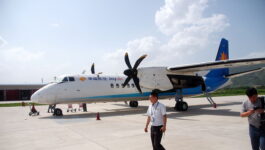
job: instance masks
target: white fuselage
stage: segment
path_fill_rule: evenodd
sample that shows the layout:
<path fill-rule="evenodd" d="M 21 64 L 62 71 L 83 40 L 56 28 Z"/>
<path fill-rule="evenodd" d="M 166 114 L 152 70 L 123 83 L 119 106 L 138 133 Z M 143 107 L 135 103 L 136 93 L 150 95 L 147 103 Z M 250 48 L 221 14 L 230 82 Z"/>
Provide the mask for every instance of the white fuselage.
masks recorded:
<path fill-rule="evenodd" d="M 140 94 L 137 90 L 133 82 L 132 81 L 127 85 L 123 88 L 122 85 L 125 80 L 125 76 L 114 76 L 82 75 L 76 75 L 74 76 L 70 76 L 74 78 L 74 81 L 68 81 L 53 83 L 48 84 L 34 93 L 31 98 L 32 101 L 37 103 L 46 104 L 72 103 L 89 103 L 98 102 L 115 101 L 138 100 L 143 99 L 147 99 L 148 96 Z M 150 90 L 142 89 L 144 93 Z"/>

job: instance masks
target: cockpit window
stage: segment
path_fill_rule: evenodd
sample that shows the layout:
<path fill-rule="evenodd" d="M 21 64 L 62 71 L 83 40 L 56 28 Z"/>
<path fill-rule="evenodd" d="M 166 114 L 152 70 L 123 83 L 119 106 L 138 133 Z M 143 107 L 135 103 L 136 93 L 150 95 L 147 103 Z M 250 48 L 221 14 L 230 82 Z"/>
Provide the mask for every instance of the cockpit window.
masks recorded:
<path fill-rule="evenodd" d="M 69 81 L 75 81 L 74 77 L 69 77 Z"/>
<path fill-rule="evenodd" d="M 68 77 L 64 77 L 62 81 L 63 82 L 68 82 Z"/>
<path fill-rule="evenodd" d="M 68 76 L 64 77 L 61 81 L 62 82 L 70 82 L 75 81 L 75 78 L 73 77 L 69 77 Z"/>

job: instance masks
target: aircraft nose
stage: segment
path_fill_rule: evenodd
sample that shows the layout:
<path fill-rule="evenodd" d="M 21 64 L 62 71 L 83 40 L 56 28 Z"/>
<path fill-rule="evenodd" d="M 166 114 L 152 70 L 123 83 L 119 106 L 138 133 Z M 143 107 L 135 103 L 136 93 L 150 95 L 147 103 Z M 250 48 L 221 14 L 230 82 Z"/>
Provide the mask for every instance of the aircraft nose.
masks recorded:
<path fill-rule="evenodd" d="M 37 103 L 39 102 L 39 97 L 37 92 L 36 92 L 32 94 L 31 98 L 30 98 L 32 102 Z"/>
<path fill-rule="evenodd" d="M 36 92 L 32 94 L 31 99 L 32 102 L 42 104 L 53 104 L 55 103 L 55 99 L 54 86 L 56 84 L 50 84 L 48 85 L 47 85 L 36 91 Z"/>

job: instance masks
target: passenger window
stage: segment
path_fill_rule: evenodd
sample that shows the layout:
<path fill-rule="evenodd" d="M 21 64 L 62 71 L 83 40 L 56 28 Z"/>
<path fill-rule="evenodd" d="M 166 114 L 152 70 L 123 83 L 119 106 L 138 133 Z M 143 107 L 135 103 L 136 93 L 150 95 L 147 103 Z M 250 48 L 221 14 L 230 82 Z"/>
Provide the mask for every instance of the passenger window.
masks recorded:
<path fill-rule="evenodd" d="M 114 84 L 111 83 L 110 86 L 112 88 L 114 88 Z"/>
<path fill-rule="evenodd" d="M 75 81 L 74 77 L 69 77 L 69 81 Z"/>
<path fill-rule="evenodd" d="M 68 77 L 64 77 L 62 81 L 63 82 L 68 82 Z"/>
<path fill-rule="evenodd" d="M 133 84 L 131 84 L 131 87 L 134 88 L 136 86 Z"/>
<path fill-rule="evenodd" d="M 127 87 L 130 88 L 130 84 L 127 84 Z"/>
<path fill-rule="evenodd" d="M 119 88 L 119 84 L 116 84 L 116 88 Z"/>

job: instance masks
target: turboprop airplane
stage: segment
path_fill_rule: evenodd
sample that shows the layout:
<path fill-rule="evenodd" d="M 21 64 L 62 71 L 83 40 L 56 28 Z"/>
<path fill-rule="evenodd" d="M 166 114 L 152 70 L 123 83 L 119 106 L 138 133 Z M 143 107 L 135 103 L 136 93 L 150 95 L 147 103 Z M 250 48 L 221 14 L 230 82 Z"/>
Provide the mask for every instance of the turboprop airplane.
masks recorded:
<path fill-rule="evenodd" d="M 229 60 L 228 42 L 226 39 L 222 39 L 214 62 L 210 62 L 176 67 L 146 67 L 138 68 L 138 67 L 142 61 L 147 55 L 140 56 L 132 68 L 127 52 L 125 55 L 125 62 L 129 68 L 124 71 L 125 76 L 111 76 L 99 74 L 95 74 L 94 65 L 91 67 L 92 75 L 86 75 L 82 74 L 76 75 L 66 75 L 62 76 L 59 82 L 51 83 L 38 90 L 31 96 L 31 100 L 35 103 L 48 104 L 50 105 L 57 104 L 92 103 L 97 102 L 124 101 L 130 101 L 130 107 L 138 107 L 138 100 L 147 100 L 152 91 L 157 91 L 160 98 L 167 98 L 176 97 L 177 94 L 180 98 L 176 100 L 175 110 L 184 111 L 188 110 L 188 104 L 184 101 L 182 97 L 195 95 L 206 94 L 208 100 L 215 108 L 216 105 L 209 95 L 208 93 L 212 92 L 227 85 L 228 85 L 230 79 L 234 77 L 253 72 L 259 71 L 263 68 L 232 74 L 229 73 L 229 68 L 234 67 L 255 65 L 265 63 L 265 58 L 257 58 L 245 59 Z M 59 107 L 54 110 L 54 115 L 58 116 L 62 115 L 62 111 Z"/>

